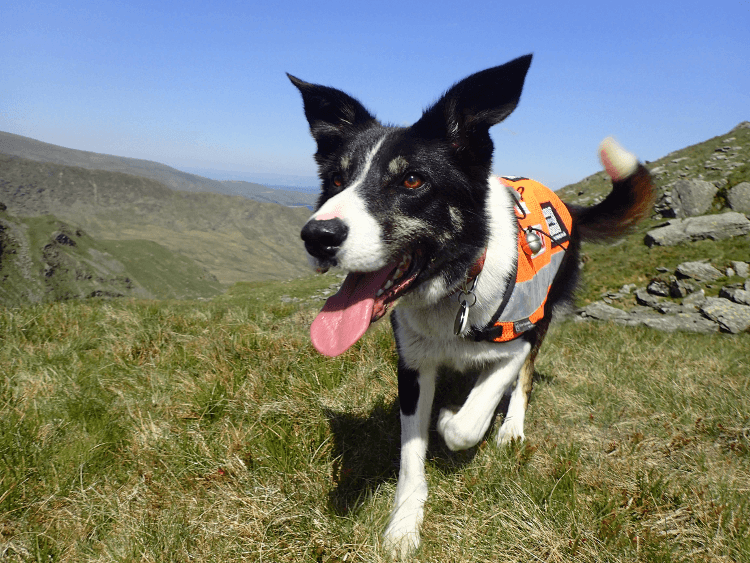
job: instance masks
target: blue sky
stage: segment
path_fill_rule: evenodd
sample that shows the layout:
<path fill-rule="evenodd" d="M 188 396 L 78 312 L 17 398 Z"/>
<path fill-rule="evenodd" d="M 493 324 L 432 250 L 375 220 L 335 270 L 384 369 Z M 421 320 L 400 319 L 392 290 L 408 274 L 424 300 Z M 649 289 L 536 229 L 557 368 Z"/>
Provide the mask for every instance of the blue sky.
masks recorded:
<path fill-rule="evenodd" d="M 409 124 L 452 83 L 470 74 L 533 51 L 534 57 L 520 105 L 512 116 L 492 130 L 496 146 L 494 168 L 498 173 L 532 176 L 556 189 L 599 170 L 595 149 L 602 138 L 611 134 L 644 159 L 653 160 L 679 148 L 722 134 L 750 116 L 750 1 L 582 2 L 425 1 L 337 2 L 197 2 L 83 1 L 49 2 L 30 0 L 0 6 L 0 130 L 72 148 L 158 161 L 180 168 L 234 171 L 250 181 L 263 173 L 314 177 L 313 142 L 308 133 L 299 95 L 284 75 L 287 71 L 305 80 L 338 87 L 359 99 L 385 123 Z"/>

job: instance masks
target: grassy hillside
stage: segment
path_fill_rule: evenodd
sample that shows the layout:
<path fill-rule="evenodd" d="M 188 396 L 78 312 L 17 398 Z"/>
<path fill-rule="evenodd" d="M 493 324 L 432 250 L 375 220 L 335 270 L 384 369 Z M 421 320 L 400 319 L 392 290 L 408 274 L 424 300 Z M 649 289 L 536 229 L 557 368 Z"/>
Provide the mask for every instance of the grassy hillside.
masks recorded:
<path fill-rule="evenodd" d="M 41 162 L 80 167 L 85 169 L 118 172 L 154 180 L 170 188 L 183 191 L 204 191 L 220 193 L 231 193 L 222 182 L 183 172 L 163 164 L 146 160 L 121 157 L 67 148 L 39 141 L 26 137 L 0 131 L 0 153 Z"/>
<path fill-rule="evenodd" d="M 306 331 L 321 301 L 310 297 L 338 280 L 320 277 L 279 284 L 242 284 L 210 302 L 65 302 L 0 313 L 0 551 L 4 561 L 166 561 L 380 562 L 379 535 L 387 520 L 398 468 L 399 433 L 395 351 L 388 327 L 382 323 L 343 357 L 328 360 L 314 353 Z M 426 508 L 420 561 L 611 561 L 750 561 L 750 470 L 749 335 L 681 335 L 568 321 L 555 326 L 539 357 L 537 379 L 529 410 L 526 442 L 501 451 L 488 442 L 467 453 L 451 454 L 433 433 L 427 468 L 432 493 Z M 467 388 L 447 378 L 441 384 L 447 404 L 460 401 Z"/>
<path fill-rule="evenodd" d="M 105 297 L 195 298 L 215 296 L 223 290 L 217 279 L 186 257 L 175 254 L 157 243 L 146 241 L 100 241 L 94 239 L 81 229 L 67 224 L 52 216 L 19 218 L 0 211 L 0 305 L 13 306 L 77 298 Z"/>
<path fill-rule="evenodd" d="M 611 245 L 583 244 L 583 284 L 578 295 L 578 304 L 583 305 L 601 298 L 602 294 L 632 283 L 642 287 L 660 275 L 658 268 L 672 272 L 681 262 L 706 260 L 723 272 L 732 260 L 750 261 L 750 235 L 721 241 L 706 240 L 672 247 L 657 247 L 647 248 L 643 242 L 646 231 L 664 223 L 663 219 L 654 217 L 643 222 L 636 233 Z M 739 183 L 750 180 L 750 123 L 745 122 L 726 134 L 675 152 L 647 165 L 652 173 L 659 197 L 678 180 L 684 178 L 700 178 L 720 186 L 712 212 L 720 212 L 725 204 L 726 191 Z M 590 205 L 603 199 L 612 187 L 604 171 L 555 192 L 566 202 Z M 716 280 L 714 287 L 707 288 L 707 295 L 716 295 L 723 284 L 742 281 L 741 279 L 725 279 Z M 634 298 L 622 300 L 620 305 L 626 308 L 635 304 Z"/>
<path fill-rule="evenodd" d="M 678 180 L 684 178 L 695 178 L 713 182 L 725 190 L 745 181 L 750 181 L 750 122 L 743 122 L 727 133 L 671 153 L 653 162 L 645 163 L 652 172 L 660 196 L 667 189 Z M 556 192 L 564 201 L 586 205 L 590 205 L 604 198 L 610 190 L 611 184 L 605 172 L 601 171 L 578 182 L 562 188 Z M 631 148 L 637 151 L 637 147 Z"/>
<path fill-rule="evenodd" d="M 288 281 L 241 283 L 209 301 L 68 301 L 14 310 L 0 309 L 0 559 L 10 561 L 124 561 L 381 562 L 380 535 L 387 521 L 398 473 L 399 427 L 395 347 L 387 324 L 382 322 L 345 354 L 332 360 L 316 354 L 309 343 L 309 323 L 340 279 L 329 275 Z M 418 560 L 462 563 L 491 561 L 602 562 L 750 562 L 750 335 L 666 333 L 644 328 L 564 320 L 554 325 L 539 355 L 524 443 L 498 450 L 491 439 L 464 453 L 449 453 L 433 430 L 426 468 L 430 487 Z M 655 274 L 657 267 L 708 255 L 714 263 L 749 258 L 748 237 L 649 250 L 643 243 L 644 228 L 616 245 L 585 247 L 583 300 Z M 440 380 L 437 408 L 462 402 L 471 383 L 446 372 Z M 743 171 L 735 166 L 725 178 Z"/>
<path fill-rule="evenodd" d="M 240 195 L 258 201 L 271 202 L 294 206 L 307 205 L 314 201 L 314 197 L 308 194 L 291 190 L 272 190 L 260 184 L 249 182 L 231 182 L 221 181 L 181 171 L 160 163 L 146 160 L 121 157 L 71 149 L 0 131 L 0 153 L 41 162 L 75 166 L 87 169 L 118 172 L 154 180 L 174 190 L 198 192 L 209 192 L 230 195 Z"/>
<path fill-rule="evenodd" d="M 270 279 L 283 279 L 308 273 L 307 261 L 299 237 L 300 228 L 309 215 L 309 210 L 252 201 L 242 197 L 205 193 L 191 193 L 174 191 L 155 181 L 120 173 L 43 163 L 0 154 L 0 199 L 15 216 L 33 216 L 49 214 L 81 227 L 98 239 L 130 240 L 141 239 L 159 243 L 170 250 L 184 255 L 208 270 L 223 283 Z"/>

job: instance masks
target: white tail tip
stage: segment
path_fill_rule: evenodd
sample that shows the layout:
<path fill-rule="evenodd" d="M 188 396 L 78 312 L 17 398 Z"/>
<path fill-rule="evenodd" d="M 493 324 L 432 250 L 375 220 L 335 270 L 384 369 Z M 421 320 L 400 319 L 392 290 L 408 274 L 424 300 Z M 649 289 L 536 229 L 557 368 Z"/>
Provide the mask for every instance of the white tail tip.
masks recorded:
<path fill-rule="evenodd" d="M 611 137 L 608 137 L 601 142 L 599 149 L 599 153 L 600 159 L 606 171 L 613 181 L 619 181 L 624 179 L 633 174 L 636 170 L 638 166 L 638 159 L 634 154 L 627 151 Z"/>

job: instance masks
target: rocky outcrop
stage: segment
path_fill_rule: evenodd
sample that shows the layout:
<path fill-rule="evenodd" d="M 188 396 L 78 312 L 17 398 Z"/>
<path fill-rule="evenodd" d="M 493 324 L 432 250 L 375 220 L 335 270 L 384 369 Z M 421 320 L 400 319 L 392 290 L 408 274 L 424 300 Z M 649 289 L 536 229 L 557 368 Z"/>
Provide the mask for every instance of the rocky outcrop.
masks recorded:
<path fill-rule="evenodd" d="M 744 214 L 731 211 L 719 214 L 671 220 L 662 226 L 647 232 L 645 239 L 645 244 L 650 247 L 654 245 L 665 246 L 671 246 L 687 242 L 708 239 L 717 240 L 750 234 L 750 221 Z"/>
<path fill-rule="evenodd" d="M 750 279 L 741 284 L 726 285 L 721 290 L 718 297 L 706 297 L 706 289 L 710 288 L 710 283 L 727 275 L 734 276 L 741 271 L 746 278 L 750 267 L 746 262 L 733 261 L 731 267 L 723 272 L 706 262 L 687 262 L 679 265 L 669 280 L 654 279 L 644 288 L 635 288 L 630 284 L 622 287 L 620 291 L 605 294 L 602 300 L 594 302 L 578 310 L 576 319 L 583 321 L 594 320 L 609 321 L 629 326 L 645 326 L 659 330 L 707 333 L 723 332 L 735 334 L 750 330 Z M 631 294 L 635 299 L 636 305 L 627 310 L 614 306 L 610 303 L 626 300 Z"/>

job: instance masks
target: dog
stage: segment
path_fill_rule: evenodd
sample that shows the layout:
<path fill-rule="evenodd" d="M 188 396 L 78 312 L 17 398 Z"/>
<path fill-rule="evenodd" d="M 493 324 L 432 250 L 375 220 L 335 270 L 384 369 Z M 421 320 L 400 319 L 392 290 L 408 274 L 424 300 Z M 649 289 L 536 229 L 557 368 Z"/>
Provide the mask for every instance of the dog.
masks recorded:
<path fill-rule="evenodd" d="M 339 292 L 329 299 L 311 326 L 311 340 L 318 351 L 331 357 L 345 352 L 399 300 L 390 317 L 398 351 L 398 389 L 401 425 L 400 467 L 392 512 L 383 536 L 383 546 L 395 559 L 407 557 L 420 545 L 419 531 L 428 490 L 424 469 L 430 418 L 438 369 L 445 365 L 461 372 L 479 369 L 478 379 L 460 410 L 441 409 L 436 428 L 451 450 L 467 449 L 479 443 L 487 433 L 503 395 L 510 393 L 508 409 L 496 438 L 498 445 L 524 439 L 524 417 L 531 389 L 535 360 L 556 307 L 570 302 L 576 285 L 581 241 L 615 239 L 628 231 L 653 208 L 654 191 L 647 168 L 609 137 L 599 146 L 600 157 L 613 183 L 611 194 L 591 208 L 561 203 L 553 192 L 527 178 L 496 178 L 490 174 L 494 147 L 488 129 L 505 119 L 517 107 L 532 54 L 472 75 L 455 84 L 410 127 L 383 126 L 360 102 L 338 89 L 309 83 L 287 75 L 302 95 L 304 111 L 317 147 L 315 156 L 322 184 L 316 210 L 300 232 L 311 263 L 320 273 L 337 266 L 348 273 Z"/>

